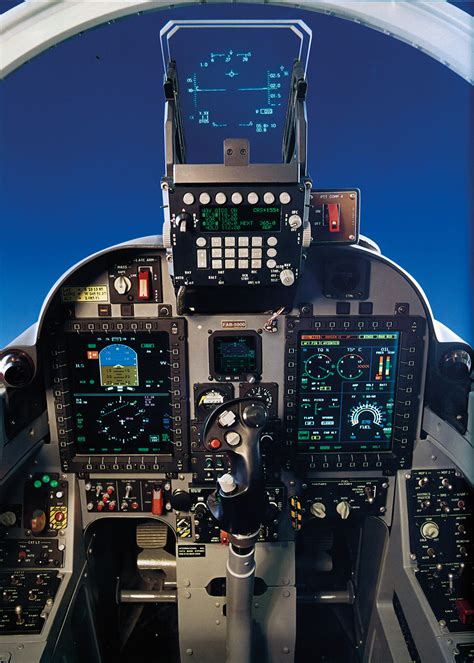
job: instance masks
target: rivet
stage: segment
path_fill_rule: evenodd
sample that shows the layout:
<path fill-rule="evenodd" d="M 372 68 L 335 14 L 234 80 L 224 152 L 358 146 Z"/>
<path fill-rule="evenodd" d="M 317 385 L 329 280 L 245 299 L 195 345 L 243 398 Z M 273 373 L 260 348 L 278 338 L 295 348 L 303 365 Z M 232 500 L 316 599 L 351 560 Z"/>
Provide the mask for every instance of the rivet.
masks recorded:
<path fill-rule="evenodd" d="M 190 585 L 191 584 L 189 579 L 187 578 L 186 577 L 183 581 L 183 585 L 186 587 L 189 587 Z"/>
<path fill-rule="evenodd" d="M 415 559 L 416 561 L 416 555 L 412 553 L 410 555 L 410 559 L 414 561 Z"/>
<path fill-rule="evenodd" d="M 411 474 L 410 473 L 406 473 L 405 475 L 405 479 L 408 480 L 411 478 Z"/>
<path fill-rule="evenodd" d="M 255 608 L 259 608 L 259 604 L 257 601 L 254 605 Z"/>
<path fill-rule="evenodd" d="M 290 580 L 287 578 L 283 578 L 282 580 L 282 584 L 284 585 L 288 585 L 290 584 Z"/>
<path fill-rule="evenodd" d="M 216 625 L 220 625 L 220 620 L 218 619 L 215 621 Z"/>
<path fill-rule="evenodd" d="M 219 608 L 220 607 L 220 603 L 218 602 L 216 602 L 215 605 L 216 608 Z"/>
<path fill-rule="evenodd" d="M 290 591 L 286 590 L 285 591 L 284 590 L 282 594 L 283 596 L 284 597 L 290 597 L 291 594 Z"/>
<path fill-rule="evenodd" d="M 285 646 L 282 649 L 282 650 L 284 654 L 288 654 L 290 650 L 289 651 L 289 647 Z"/>
<path fill-rule="evenodd" d="M 189 599 L 190 597 L 191 599 L 191 593 L 188 591 L 187 590 L 184 594 L 185 598 Z"/>
<path fill-rule="evenodd" d="M 190 648 L 189 647 L 186 651 L 186 654 L 191 656 L 192 654 L 193 656 L 193 650 Z"/>

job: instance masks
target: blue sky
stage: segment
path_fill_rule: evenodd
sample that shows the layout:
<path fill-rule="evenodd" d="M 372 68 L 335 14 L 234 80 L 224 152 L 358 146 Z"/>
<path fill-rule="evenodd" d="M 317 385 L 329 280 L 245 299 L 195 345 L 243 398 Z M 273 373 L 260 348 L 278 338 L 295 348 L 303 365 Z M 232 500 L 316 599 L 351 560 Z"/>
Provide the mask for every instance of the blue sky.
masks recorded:
<path fill-rule="evenodd" d="M 162 119 L 163 115 L 162 76 L 159 30 L 169 18 L 303 18 L 313 30 L 313 44 L 308 72 L 309 166 L 316 188 L 359 187 L 362 191 L 362 232 L 379 242 L 384 253 L 416 277 L 428 296 L 436 317 L 469 341 L 473 342 L 469 270 L 472 161 L 468 143 L 471 136 L 472 90 L 467 83 L 440 64 L 404 44 L 362 26 L 316 13 L 256 5 L 202 5 L 130 17 L 95 29 L 51 49 L 10 75 L 1 85 L 2 123 L 1 127 L 2 175 L 0 186 L 2 229 L 0 252 L 0 347 L 36 320 L 43 300 L 55 280 L 73 263 L 106 246 L 140 236 L 160 233 L 162 224 L 160 178 L 163 172 Z"/>

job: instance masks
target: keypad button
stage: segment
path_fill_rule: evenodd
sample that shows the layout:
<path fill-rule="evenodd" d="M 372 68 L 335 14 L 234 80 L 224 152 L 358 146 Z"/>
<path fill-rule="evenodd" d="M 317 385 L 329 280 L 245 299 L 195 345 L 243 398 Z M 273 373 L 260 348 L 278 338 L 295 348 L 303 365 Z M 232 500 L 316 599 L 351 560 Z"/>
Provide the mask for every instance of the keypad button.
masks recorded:
<path fill-rule="evenodd" d="M 261 259 L 262 257 L 262 249 L 258 248 L 252 248 L 251 253 L 252 260 L 253 259 Z"/>
<path fill-rule="evenodd" d="M 276 262 L 274 259 L 271 259 L 267 260 L 266 264 L 269 269 L 272 269 L 276 267 Z"/>
<path fill-rule="evenodd" d="M 224 205 L 226 203 L 227 199 L 226 195 L 222 192 L 218 192 L 215 196 L 215 200 L 216 204 L 220 205 Z"/>
<path fill-rule="evenodd" d="M 239 259 L 238 264 L 238 268 L 241 269 L 248 269 L 249 267 L 249 261 L 245 259 Z"/>
<path fill-rule="evenodd" d="M 228 269 L 234 269 L 235 267 L 235 260 L 231 259 L 226 259 L 225 262 L 225 268 Z"/>
<path fill-rule="evenodd" d="M 258 203 L 259 199 L 259 197 L 257 193 L 255 192 L 250 192 L 247 197 L 247 200 L 249 204 L 254 205 Z"/>
<path fill-rule="evenodd" d="M 280 203 L 285 205 L 290 203 L 291 201 L 291 197 L 289 193 L 285 191 L 284 191 L 280 193 L 279 198 Z"/>
<path fill-rule="evenodd" d="M 239 248 L 238 253 L 239 257 L 242 258 L 248 258 L 249 256 L 249 249 L 247 248 Z"/>
<path fill-rule="evenodd" d="M 198 250 L 197 251 L 197 264 L 198 268 L 202 269 L 206 269 L 207 267 L 207 251 L 204 249 L 200 249 Z"/>
<path fill-rule="evenodd" d="M 222 258 L 222 249 L 220 248 L 214 248 L 211 250 L 212 258 Z"/>
<path fill-rule="evenodd" d="M 186 205 L 191 205 L 193 204 L 195 199 L 193 194 L 190 192 L 188 192 L 183 195 L 183 203 Z"/>
<path fill-rule="evenodd" d="M 269 258 L 274 258 L 277 254 L 277 250 L 273 248 L 269 248 L 266 253 Z"/>
<path fill-rule="evenodd" d="M 252 269 L 260 269 L 262 264 L 261 260 L 256 260 L 256 259 L 251 261 L 251 265 Z"/>
<path fill-rule="evenodd" d="M 228 258 L 235 258 L 235 249 L 233 248 L 226 248 L 225 251 L 225 257 Z"/>
<path fill-rule="evenodd" d="M 254 246 L 261 247 L 263 243 L 263 238 L 259 236 L 255 237 L 252 237 L 252 246 Z"/>
<path fill-rule="evenodd" d="M 275 201 L 275 197 L 273 193 L 271 192 L 265 192 L 264 196 L 263 197 L 265 203 L 269 205 L 273 204 Z"/>
<path fill-rule="evenodd" d="M 243 199 L 243 197 L 241 193 L 239 192 L 234 192 L 231 197 L 232 203 L 236 204 L 237 205 L 242 203 Z"/>
<path fill-rule="evenodd" d="M 196 245 L 201 248 L 206 246 L 207 242 L 206 238 L 202 237 L 198 237 L 196 240 Z"/>
<path fill-rule="evenodd" d="M 225 237 L 225 246 L 234 246 L 236 245 L 236 241 L 235 237 Z"/>
<path fill-rule="evenodd" d="M 249 246 L 249 237 L 247 236 L 241 236 L 238 238 L 238 242 L 239 246 L 243 246 L 244 247 Z"/>
<path fill-rule="evenodd" d="M 268 236 L 267 242 L 268 246 L 274 247 L 275 246 L 278 244 L 278 240 L 276 237 L 272 236 L 270 236 L 269 238 Z"/>
<path fill-rule="evenodd" d="M 222 260 L 212 260 L 212 268 L 215 269 L 222 269 L 223 265 L 223 264 Z"/>
<path fill-rule="evenodd" d="M 207 205 L 210 203 L 211 199 L 210 195 L 206 192 L 202 192 L 199 197 L 199 202 L 203 205 Z"/>
<path fill-rule="evenodd" d="M 220 247 L 222 244 L 222 238 L 220 237 L 212 237 L 211 240 L 211 246 L 214 247 Z"/>

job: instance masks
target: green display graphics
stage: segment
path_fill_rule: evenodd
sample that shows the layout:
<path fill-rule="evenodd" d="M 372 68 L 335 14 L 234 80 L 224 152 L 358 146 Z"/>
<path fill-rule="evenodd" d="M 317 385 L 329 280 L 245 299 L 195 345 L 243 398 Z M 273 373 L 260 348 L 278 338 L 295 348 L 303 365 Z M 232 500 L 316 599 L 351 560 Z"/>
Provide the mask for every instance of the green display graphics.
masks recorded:
<path fill-rule="evenodd" d="M 271 207 L 265 206 L 261 207 L 257 206 L 244 205 L 237 207 L 232 207 L 212 206 L 200 208 L 200 228 L 201 232 L 272 232 L 280 230 L 281 220 L 281 210 L 280 206 L 275 206 Z"/>
<path fill-rule="evenodd" d="M 394 403 L 399 342 L 399 332 L 387 333 L 363 333 L 350 332 L 343 334 L 328 334 L 300 333 L 298 344 L 298 445 L 301 450 L 319 452 L 374 451 L 386 451 L 391 449 L 394 412 Z"/>
<path fill-rule="evenodd" d="M 210 369 L 211 375 L 218 380 L 236 380 L 245 379 L 249 376 L 258 376 L 262 371 L 261 350 L 261 338 L 255 331 L 248 331 L 237 334 L 225 332 L 216 332 L 209 338 Z"/>
<path fill-rule="evenodd" d="M 172 453 L 172 431 L 169 352 L 169 337 L 167 332 L 104 335 L 67 334 L 67 351 L 74 369 L 70 376 L 72 391 L 72 412 L 77 453 L 82 454 L 168 454 Z"/>

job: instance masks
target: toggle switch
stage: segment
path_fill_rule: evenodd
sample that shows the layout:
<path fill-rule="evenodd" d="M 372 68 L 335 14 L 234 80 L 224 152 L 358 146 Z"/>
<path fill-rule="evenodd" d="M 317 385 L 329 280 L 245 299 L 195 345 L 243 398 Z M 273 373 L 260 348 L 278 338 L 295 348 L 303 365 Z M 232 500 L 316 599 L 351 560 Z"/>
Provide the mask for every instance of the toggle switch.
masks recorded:
<path fill-rule="evenodd" d="M 162 515 L 163 511 L 163 490 L 160 488 L 153 488 L 152 495 L 152 515 Z"/>
<path fill-rule="evenodd" d="M 327 224 L 329 232 L 335 233 L 339 233 L 341 229 L 340 224 L 340 205 L 335 203 L 329 203 L 324 206 L 323 217 L 325 225 Z"/>
<path fill-rule="evenodd" d="M 138 299 L 142 301 L 147 301 L 151 299 L 151 294 L 152 290 L 151 285 L 151 270 L 148 268 L 141 268 L 138 272 Z"/>

